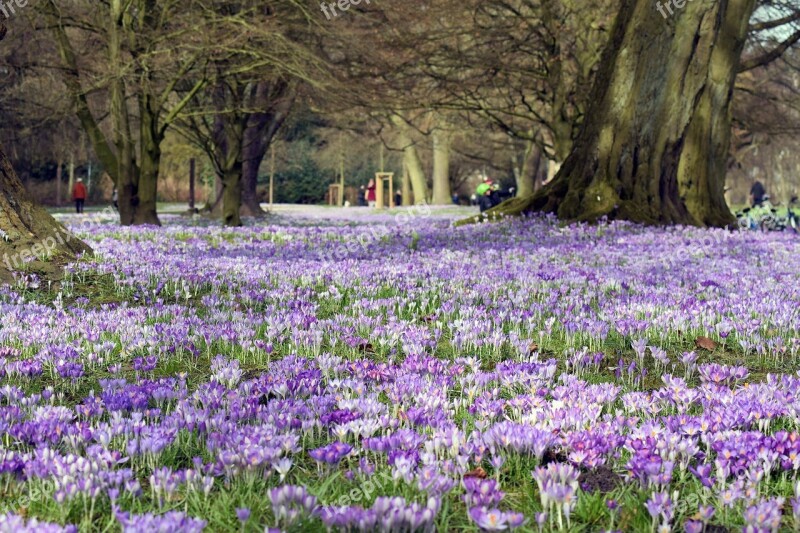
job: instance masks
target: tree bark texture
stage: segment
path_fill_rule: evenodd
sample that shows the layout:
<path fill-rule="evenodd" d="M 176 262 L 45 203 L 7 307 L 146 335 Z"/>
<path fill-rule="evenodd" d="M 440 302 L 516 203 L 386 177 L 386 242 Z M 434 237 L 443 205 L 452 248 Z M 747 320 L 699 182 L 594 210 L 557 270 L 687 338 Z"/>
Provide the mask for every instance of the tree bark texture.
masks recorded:
<path fill-rule="evenodd" d="M 497 211 L 509 213 L 536 210 L 555 213 L 563 220 L 595 221 L 603 217 L 653 224 L 680 224 L 724 226 L 732 222 L 733 217 L 724 199 L 724 182 L 731 126 L 730 108 L 734 82 L 755 0 L 694 0 L 664 17 L 651 0 L 623 0 L 610 40 L 601 61 L 583 127 L 570 153 L 556 177 L 537 194 L 511 204 L 498 206 Z"/>

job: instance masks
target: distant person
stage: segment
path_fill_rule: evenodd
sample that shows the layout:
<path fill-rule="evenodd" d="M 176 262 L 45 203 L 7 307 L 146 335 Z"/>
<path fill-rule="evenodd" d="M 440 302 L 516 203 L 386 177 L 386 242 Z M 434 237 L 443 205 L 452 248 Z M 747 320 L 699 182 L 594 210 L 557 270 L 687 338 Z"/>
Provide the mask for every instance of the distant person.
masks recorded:
<path fill-rule="evenodd" d="M 366 189 L 367 190 L 366 197 L 367 202 L 370 208 L 374 208 L 376 205 L 376 185 L 374 179 L 370 179 Z"/>
<path fill-rule="evenodd" d="M 457 193 L 453 193 L 451 198 L 454 205 L 459 205 L 460 203 L 460 199 L 458 194 Z"/>
<path fill-rule="evenodd" d="M 366 189 L 364 185 L 361 185 L 358 192 L 358 205 L 359 207 L 363 207 L 367 206 L 366 199 Z"/>
<path fill-rule="evenodd" d="M 73 188 L 72 194 L 75 204 L 77 213 L 80 214 L 84 212 L 84 204 L 86 199 L 87 193 L 86 189 L 83 183 L 82 178 L 78 178 Z"/>
<path fill-rule="evenodd" d="M 751 207 L 756 207 L 761 205 L 764 201 L 765 196 L 766 192 L 765 188 L 761 182 L 755 179 L 750 191 L 750 199 Z"/>
<path fill-rule="evenodd" d="M 113 206 L 115 210 L 119 211 L 118 202 L 118 191 L 116 187 L 114 187 L 112 194 L 112 198 Z"/>
<path fill-rule="evenodd" d="M 482 212 L 492 208 L 500 203 L 498 188 L 491 179 L 487 177 L 480 183 L 476 189 L 477 202 Z"/>
<path fill-rule="evenodd" d="M 402 191 L 398 189 L 394 194 L 395 198 L 395 206 L 401 206 L 402 204 L 403 199 L 402 195 Z"/>

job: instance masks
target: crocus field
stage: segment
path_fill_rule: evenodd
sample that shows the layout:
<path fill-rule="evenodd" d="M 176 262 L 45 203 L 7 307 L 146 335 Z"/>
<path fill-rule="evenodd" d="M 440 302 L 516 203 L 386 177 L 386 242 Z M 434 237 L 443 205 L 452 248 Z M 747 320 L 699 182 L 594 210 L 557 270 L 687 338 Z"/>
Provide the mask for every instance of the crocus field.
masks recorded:
<path fill-rule="evenodd" d="M 362 209 L 287 210 L 243 228 L 226 229 L 210 222 L 165 215 L 163 228 L 125 228 L 61 217 L 98 252 L 70 266 L 66 279 L 57 287 L 26 276 L 0 294 L 0 531 L 399 531 L 800 531 L 800 268 L 800 238 L 794 235 L 685 228 L 650 229 L 623 223 L 565 226 L 548 217 L 453 228 L 462 211 L 421 208 L 384 214 Z"/>

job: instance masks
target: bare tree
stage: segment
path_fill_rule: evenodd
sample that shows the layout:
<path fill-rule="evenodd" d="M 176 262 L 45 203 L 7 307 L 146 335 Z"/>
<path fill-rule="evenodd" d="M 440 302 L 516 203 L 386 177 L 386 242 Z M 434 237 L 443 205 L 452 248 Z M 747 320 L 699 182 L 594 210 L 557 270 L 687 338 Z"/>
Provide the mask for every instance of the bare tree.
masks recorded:
<path fill-rule="evenodd" d="M 156 210 L 158 176 L 161 157 L 161 146 L 168 128 L 187 104 L 209 81 L 197 72 L 204 72 L 212 45 L 202 40 L 217 38 L 199 26 L 199 19 L 193 18 L 191 5 L 175 0 L 162 1 L 146 0 L 111 0 L 105 3 L 77 1 L 61 7 L 53 0 L 48 0 L 41 6 L 45 20 L 54 37 L 60 57 L 64 82 L 73 101 L 74 110 L 106 172 L 114 179 L 119 191 L 119 209 L 122 224 L 160 224 Z M 88 94 L 102 90 L 106 109 L 91 105 Z M 94 52 L 86 55 L 79 52 L 90 48 Z M 110 125 L 102 126 L 108 115 Z M 182 89 L 182 94 L 176 99 L 177 91 Z"/>

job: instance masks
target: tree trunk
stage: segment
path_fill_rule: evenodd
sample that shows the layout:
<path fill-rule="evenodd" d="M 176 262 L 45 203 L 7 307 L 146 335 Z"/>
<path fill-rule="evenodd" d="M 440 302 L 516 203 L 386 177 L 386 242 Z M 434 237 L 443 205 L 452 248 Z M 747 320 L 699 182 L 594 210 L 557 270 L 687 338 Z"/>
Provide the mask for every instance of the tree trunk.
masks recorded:
<path fill-rule="evenodd" d="M 554 179 L 560 170 L 562 165 L 562 163 L 558 161 L 550 159 L 547 162 L 545 181 L 549 182 Z"/>
<path fill-rule="evenodd" d="M 415 203 L 423 203 L 428 201 L 428 191 L 427 180 L 418 154 L 416 148 L 413 144 L 408 144 L 404 150 L 404 159 L 408 169 L 412 189 L 414 197 Z"/>
<path fill-rule="evenodd" d="M 529 139 L 526 143 L 521 167 L 516 181 L 517 187 L 516 196 L 524 197 L 535 194 L 539 187 L 539 169 L 541 164 L 542 154 L 541 148 L 533 141 Z"/>
<path fill-rule="evenodd" d="M 242 225 L 240 214 L 240 209 L 242 198 L 242 161 L 237 157 L 235 164 L 227 170 L 223 180 L 223 200 L 222 215 L 224 226 L 237 227 Z"/>
<path fill-rule="evenodd" d="M 452 203 L 449 177 L 450 161 L 450 138 L 447 131 L 437 129 L 432 133 L 433 147 L 433 185 L 432 204 L 437 205 L 448 205 Z"/>
<path fill-rule="evenodd" d="M 75 184 L 74 161 L 74 154 L 70 154 L 70 160 L 68 176 L 68 185 L 67 196 L 70 202 L 74 201 L 72 196 Z"/>
<path fill-rule="evenodd" d="M 138 195 L 138 201 L 134 208 L 132 224 L 137 225 L 149 224 L 161 225 L 157 214 L 157 188 L 161 155 L 161 144 L 162 140 L 160 132 L 158 112 L 153 107 L 153 95 L 145 93 L 140 97 L 140 108 L 141 118 L 140 137 L 141 141 L 140 154 L 141 154 L 137 187 Z"/>
<path fill-rule="evenodd" d="M 258 180 L 259 170 L 277 128 L 273 128 L 269 113 L 257 113 L 250 115 L 247 126 L 244 131 L 241 149 L 242 169 L 242 179 L 241 214 L 245 216 L 262 216 L 267 213 L 261 208 L 261 201 L 258 191 Z"/>
<path fill-rule="evenodd" d="M 206 205 L 204 206 L 203 211 L 209 214 L 214 218 L 221 218 L 222 214 L 223 196 L 224 190 L 222 179 L 217 175 L 214 177 L 215 187 L 211 194 L 207 199 Z"/>
<path fill-rule="evenodd" d="M 391 115 L 391 122 L 399 128 L 399 139 L 403 146 L 404 156 L 404 160 L 409 176 L 415 203 L 424 203 L 428 201 L 428 191 L 427 180 L 414 142 L 409 132 L 409 127 L 402 117 L 395 115 Z"/>
<path fill-rule="evenodd" d="M 22 270 L 35 273 L 45 280 L 51 280 L 59 277 L 64 263 L 75 259 L 76 254 L 92 251 L 89 247 L 69 232 L 41 207 L 35 204 L 24 189 L 4 152 L 0 150 L 0 282 L 12 282 L 12 272 Z"/>
<path fill-rule="evenodd" d="M 683 224 L 725 226 L 734 220 L 724 198 L 724 179 L 730 132 L 730 108 L 733 85 L 755 0 L 693 0 L 671 14 L 658 11 L 671 8 L 645 0 L 623 0 L 612 34 L 600 64 L 583 128 L 557 176 L 536 195 L 514 205 L 499 206 L 497 210 L 503 212 L 538 210 L 557 213 L 561 219 L 594 221 L 604 217 L 654 224 Z"/>
<path fill-rule="evenodd" d="M 260 207 L 261 199 L 257 190 L 259 168 L 276 135 L 289 115 L 294 104 L 295 98 L 295 90 L 293 85 L 283 81 L 273 82 L 261 82 L 256 85 L 253 98 L 254 102 L 253 107 L 268 107 L 270 111 L 251 114 L 244 135 L 242 146 L 243 175 L 242 184 L 242 213 L 246 216 L 263 216 L 266 212 Z"/>
<path fill-rule="evenodd" d="M 402 206 L 407 207 L 415 204 L 412 200 L 412 193 L 409 174 L 407 165 L 404 160 L 403 167 L 403 174 L 401 187 L 402 189 Z"/>
<path fill-rule="evenodd" d="M 540 151 L 540 156 L 538 160 L 538 164 L 534 170 L 534 193 L 539 192 L 543 186 L 547 178 L 547 174 L 548 166 L 545 157 L 544 151 Z"/>
<path fill-rule="evenodd" d="M 215 151 L 213 160 L 221 189 L 211 211 L 212 216 L 221 216 L 226 226 L 242 226 L 240 210 L 242 204 L 243 140 L 249 121 L 249 115 L 239 112 L 226 114 L 219 113 L 215 118 L 212 133 Z M 221 86 L 216 88 L 215 101 L 218 110 L 223 110 L 228 99 L 242 88 L 238 86 L 229 87 Z M 218 202 L 221 196 L 222 203 Z"/>
<path fill-rule="evenodd" d="M 159 143 L 152 144 L 149 140 L 142 148 L 142 163 L 138 183 L 138 204 L 136 205 L 132 222 L 133 225 L 142 225 L 147 224 L 160 226 L 160 221 L 157 214 L 157 187 L 161 154 Z"/>
<path fill-rule="evenodd" d="M 245 130 L 242 151 L 242 158 L 243 162 L 242 173 L 241 215 L 246 216 L 262 216 L 267 213 L 261 208 L 261 200 L 258 193 L 258 177 L 261 164 L 268 148 L 263 135 L 264 126 L 259 123 L 257 127 L 249 127 Z"/>

